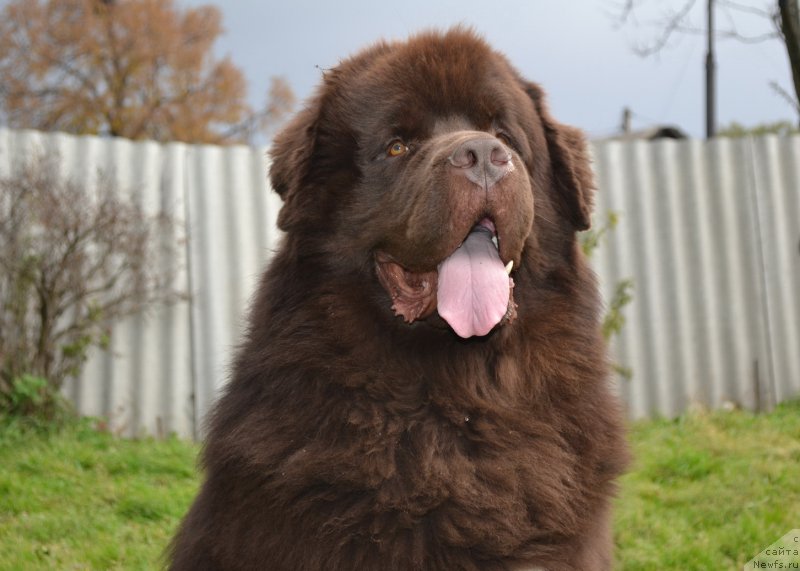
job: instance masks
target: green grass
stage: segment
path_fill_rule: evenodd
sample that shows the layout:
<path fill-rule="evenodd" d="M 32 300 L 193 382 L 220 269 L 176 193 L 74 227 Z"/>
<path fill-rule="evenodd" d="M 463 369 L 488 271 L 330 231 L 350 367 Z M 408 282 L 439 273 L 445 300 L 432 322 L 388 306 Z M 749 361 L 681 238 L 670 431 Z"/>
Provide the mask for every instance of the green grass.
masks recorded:
<path fill-rule="evenodd" d="M 739 411 L 687 415 L 675 421 L 657 421 L 635 424 L 630 434 L 637 459 L 631 473 L 623 478 L 616 513 L 616 531 L 618 570 L 676 570 L 741 569 L 746 561 L 790 530 L 800 526 L 800 402 L 794 402 L 762 417 Z M 162 442 L 147 439 L 128 442 L 94 430 L 89 420 L 74 424 L 58 434 L 21 429 L 18 424 L 0 421 L 0 570 L 159 569 L 161 554 L 197 489 L 195 459 L 199 446 L 174 439 Z"/>
<path fill-rule="evenodd" d="M 15 423 L 0 423 L 0 570 L 32 570 L 137 569 L 146 570 L 159 568 L 161 553 L 197 489 L 195 462 L 198 446 L 176 440 L 123 440 L 93 430 L 90 422 L 84 421 L 69 427 L 57 435 L 22 429 Z"/>
<path fill-rule="evenodd" d="M 721 412 L 687 415 L 675 421 L 654 421 L 635 425 L 631 433 L 636 460 L 632 471 L 623 478 L 621 494 L 617 506 L 615 527 L 619 568 L 627 570 L 682 570 L 741 569 L 747 561 L 791 530 L 800 528 L 800 401 L 782 405 L 768 415 L 758 416 L 744 412 Z"/>

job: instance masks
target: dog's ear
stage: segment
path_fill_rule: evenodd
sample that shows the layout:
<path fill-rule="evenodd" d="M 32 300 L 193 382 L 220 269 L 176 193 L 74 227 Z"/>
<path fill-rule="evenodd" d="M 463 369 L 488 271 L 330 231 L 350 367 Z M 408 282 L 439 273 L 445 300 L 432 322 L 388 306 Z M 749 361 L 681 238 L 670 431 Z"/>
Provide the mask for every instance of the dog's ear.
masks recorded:
<path fill-rule="evenodd" d="M 587 148 L 587 142 L 583 133 L 578 129 L 558 123 L 549 113 L 543 92 L 539 86 L 527 81 L 524 88 L 531 99 L 543 125 L 556 189 L 562 198 L 568 216 L 576 230 L 586 230 L 590 227 L 593 204 L 594 180 Z"/>
<path fill-rule="evenodd" d="M 311 162 L 316 142 L 320 108 L 319 99 L 315 99 L 305 108 L 297 114 L 283 130 L 276 135 L 269 153 L 271 164 L 269 171 L 271 186 L 281 197 L 284 203 L 278 216 L 277 225 L 282 230 L 287 231 L 294 226 L 302 219 L 307 219 L 316 207 L 315 198 L 311 193 L 302 191 L 311 169 Z"/>

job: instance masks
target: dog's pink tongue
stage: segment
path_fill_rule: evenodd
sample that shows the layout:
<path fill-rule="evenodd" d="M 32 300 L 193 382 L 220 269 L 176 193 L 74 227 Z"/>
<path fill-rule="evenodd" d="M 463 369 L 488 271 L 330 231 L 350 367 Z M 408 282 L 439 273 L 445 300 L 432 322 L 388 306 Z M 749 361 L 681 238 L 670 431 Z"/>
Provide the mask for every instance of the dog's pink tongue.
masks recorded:
<path fill-rule="evenodd" d="M 492 241 L 492 232 L 478 225 L 470 234 L 460 247 L 440 264 L 438 278 L 438 312 L 448 323 L 458 335 L 464 338 L 486 335 L 506 314 L 510 293 L 510 281 L 496 248 Z"/>

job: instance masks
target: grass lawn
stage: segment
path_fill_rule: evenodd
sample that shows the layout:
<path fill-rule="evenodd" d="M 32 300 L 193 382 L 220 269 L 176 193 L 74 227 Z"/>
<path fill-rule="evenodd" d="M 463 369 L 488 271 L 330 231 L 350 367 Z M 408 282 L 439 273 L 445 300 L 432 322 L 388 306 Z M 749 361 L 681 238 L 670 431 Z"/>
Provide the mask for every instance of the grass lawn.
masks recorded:
<path fill-rule="evenodd" d="M 17 571 L 30 570 L 159 569 L 161 553 L 197 489 L 195 462 L 198 446 L 182 441 L 124 440 L 93 430 L 90 422 L 83 421 L 54 436 L 21 430 L 16 426 L 0 425 L 0 569 Z"/>
<path fill-rule="evenodd" d="M 615 529 L 620 570 L 694 570 L 741 569 L 747 561 L 791 530 L 800 528 L 800 400 L 780 406 L 768 415 L 757 416 L 746 412 L 721 412 L 687 415 L 675 421 L 658 421 L 635 424 L 631 434 L 636 461 L 631 472 L 624 477 L 617 509 Z"/>
<path fill-rule="evenodd" d="M 654 421 L 633 425 L 631 435 L 637 459 L 633 471 L 624 478 L 616 512 L 618 570 L 680 570 L 741 569 L 745 562 L 793 528 L 800 528 L 800 402 L 793 402 L 761 417 L 740 411 L 687 415 L 675 421 Z M 94 431 L 88 420 L 70 427 L 61 433 L 49 435 L 20 429 L 15 423 L 0 422 L 0 570 L 159 569 L 161 553 L 196 491 L 195 456 L 200 447 L 183 441 L 122 440 Z"/>

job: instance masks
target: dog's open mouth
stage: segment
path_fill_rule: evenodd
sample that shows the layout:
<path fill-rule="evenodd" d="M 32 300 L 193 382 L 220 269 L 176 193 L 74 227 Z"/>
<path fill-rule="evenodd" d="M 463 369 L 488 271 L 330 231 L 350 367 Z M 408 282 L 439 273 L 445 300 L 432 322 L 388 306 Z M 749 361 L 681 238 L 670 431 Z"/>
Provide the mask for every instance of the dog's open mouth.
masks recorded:
<path fill-rule="evenodd" d="M 409 323 L 427 317 L 437 310 L 439 314 L 459 336 L 466 338 L 485 335 L 503 321 L 510 321 L 516 315 L 513 297 L 512 262 L 504 265 L 498 252 L 498 239 L 495 226 L 491 219 L 485 218 L 475 225 L 460 246 L 439 264 L 436 270 L 428 272 L 409 272 L 385 253 L 377 252 L 375 256 L 378 277 L 391 298 L 395 314 L 401 316 Z"/>

